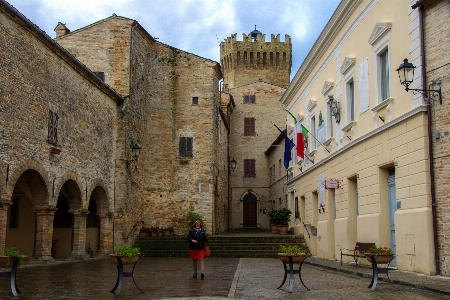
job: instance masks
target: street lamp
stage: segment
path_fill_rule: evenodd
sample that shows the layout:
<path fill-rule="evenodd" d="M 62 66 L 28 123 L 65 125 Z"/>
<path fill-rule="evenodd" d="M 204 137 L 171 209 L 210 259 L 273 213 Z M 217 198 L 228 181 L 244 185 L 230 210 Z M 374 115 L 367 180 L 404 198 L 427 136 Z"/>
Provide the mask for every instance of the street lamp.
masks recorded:
<path fill-rule="evenodd" d="M 236 164 L 237 164 L 236 160 L 233 158 L 230 162 L 230 166 L 233 172 L 234 172 L 235 168 L 236 168 Z"/>
<path fill-rule="evenodd" d="M 127 168 L 129 168 L 130 163 L 137 160 L 140 154 L 141 147 L 136 143 L 131 149 L 132 149 L 133 159 L 131 159 L 125 158 Z"/>
<path fill-rule="evenodd" d="M 405 90 L 408 91 L 413 91 L 413 93 L 418 92 L 426 96 L 428 96 L 423 92 L 431 92 L 434 97 L 438 96 L 440 105 L 442 105 L 442 96 L 440 84 L 440 80 L 437 80 L 432 83 L 434 83 L 439 85 L 439 89 L 438 90 L 432 89 L 410 89 L 409 87 L 412 82 L 413 82 L 414 78 L 414 70 L 416 67 L 411 63 L 409 63 L 407 58 L 405 58 L 403 62 L 396 71 L 398 72 L 400 83 L 405 86 Z"/>

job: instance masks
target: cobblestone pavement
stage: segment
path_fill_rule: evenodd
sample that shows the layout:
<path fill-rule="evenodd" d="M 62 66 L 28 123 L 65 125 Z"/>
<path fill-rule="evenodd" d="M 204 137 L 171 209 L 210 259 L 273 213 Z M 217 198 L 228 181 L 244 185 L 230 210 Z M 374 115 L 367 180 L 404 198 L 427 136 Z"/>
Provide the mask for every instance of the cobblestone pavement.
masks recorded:
<path fill-rule="evenodd" d="M 187 258 L 169 258 L 143 257 L 136 266 L 135 273 L 136 284 L 144 291 L 144 295 L 135 287 L 131 278 L 125 278 L 122 290 L 119 296 L 109 293 L 116 281 L 117 269 L 110 259 L 91 259 L 87 261 L 67 262 L 59 262 L 53 265 L 41 266 L 24 265 L 19 268 L 17 275 L 17 285 L 22 293 L 17 297 L 12 297 L 8 278 L 0 278 L 0 299 L 196 299 L 207 300 L 236 299 L 405 299 L 450 299 L 449 278 L 439 276 L 427 276 L 399 271 L 390 271 L 391 284 L 385 281 L 379 282 L 374 292 L 369 289 L 371 270 L 368 266 L 354 266 L 345 264 L 341 268 L 339 262 L 309 257 L 302 266 L 302 278 L 309 291 L 302 285 L 296 274 L 293 293 L 288 293 L 289 277 L 283 287 L 277 290 L 282 281 L 284 274 L 283 264 L 277 259 L 267 258 L 207 258 L 205 264 L 205 280 L 192 278 L 192 261 Z M 430 287 L 431 291 L 418 287 Z M 383 279 L 387 275 L 379 275 Z"/>

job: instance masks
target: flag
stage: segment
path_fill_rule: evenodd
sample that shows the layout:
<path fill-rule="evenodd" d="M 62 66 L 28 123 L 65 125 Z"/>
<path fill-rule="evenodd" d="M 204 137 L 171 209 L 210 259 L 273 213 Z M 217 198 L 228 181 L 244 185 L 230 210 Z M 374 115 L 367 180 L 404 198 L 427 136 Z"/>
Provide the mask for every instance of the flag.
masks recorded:
<path fill-rule="evenodd" d="M 309 131 L 302 125 L 298 126 L 298 122 L 296 125 L 296 130 L 297 144 L 295 145 L 298 145 L 296 149 L 297 151 L 297 155 L 303 159 L 304 159 L 305 154 L 304 151 L 304 140 L 307 135 Z"/>
<path fill-rule="evenodd" d="M 289 163 L 291 159 L 291 152 L 293 148 L 295 145 L 287 135 L 277 126 L 272 122 L 273 125 L 284 135 L 285 139 L 285 144 L 284 161 L 284 165 L 287 170 L 289 167 Z"/>
<path fill-rule="evenodd" d="M 289 163 L 291 159 L 291 151 L 295 145 L 287 135 L 283 133 L 285 137 L 285 144 L 284 161 L 284 165 L 287 170 L 289 167 Z"/>
<path fill-rule="evenodd" d="M 291 112 L 285 108 L 286 111 L 293 117 L 294 121 L 295 136 L 296 154 L 303 159 L 305 158 L 304 151 L 304 139 L 307 135 L 308 131 L 304 126 L 297 122 L 297 119 L 293 116 Z"/>

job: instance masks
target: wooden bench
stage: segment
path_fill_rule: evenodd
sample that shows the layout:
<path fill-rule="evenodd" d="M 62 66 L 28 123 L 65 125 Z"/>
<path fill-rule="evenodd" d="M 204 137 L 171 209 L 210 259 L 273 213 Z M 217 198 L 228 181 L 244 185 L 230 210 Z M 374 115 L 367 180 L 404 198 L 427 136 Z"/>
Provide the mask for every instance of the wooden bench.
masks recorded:
<path fill-rule="evenodd" d="M 357 242 L 354 248 L 355 249 L 348 249 L 344 248 L 340 249 L 341 255 L 341 266 L 342 264 L 342 257 L 345 256 L 352 256 L 356 264 L 356 268 L 358 265 L 358 258 L 362 258 L 365 257 L 364 253 L 369 251 L 372 246 L 376 244 L 374 243 L 367 243 Z"/>

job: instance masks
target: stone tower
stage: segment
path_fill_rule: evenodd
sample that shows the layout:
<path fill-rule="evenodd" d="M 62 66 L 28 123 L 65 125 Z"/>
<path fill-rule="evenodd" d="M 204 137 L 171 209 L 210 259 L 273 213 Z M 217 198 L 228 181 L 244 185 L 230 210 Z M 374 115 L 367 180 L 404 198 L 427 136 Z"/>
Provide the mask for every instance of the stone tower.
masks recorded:
<path fill-rule="evenodd" d="M 220 44 L 220 54 L 221 64 L 224 75 L 224 88 L 233 88 L 260 81 L 266 82 L 286 89 L 290 81 L 290 76 L 292 53 L 291 41 L 289 35 L 285 35 L 285 42 L 280 42 L 280 36 L 271 35 L 271 42 L 266 42 L 265 34 L 263 34 L 255 28 L 249 35 L 243 34 L 243 41 L 236 41 L 236 34 L 233 34 Z"/>

